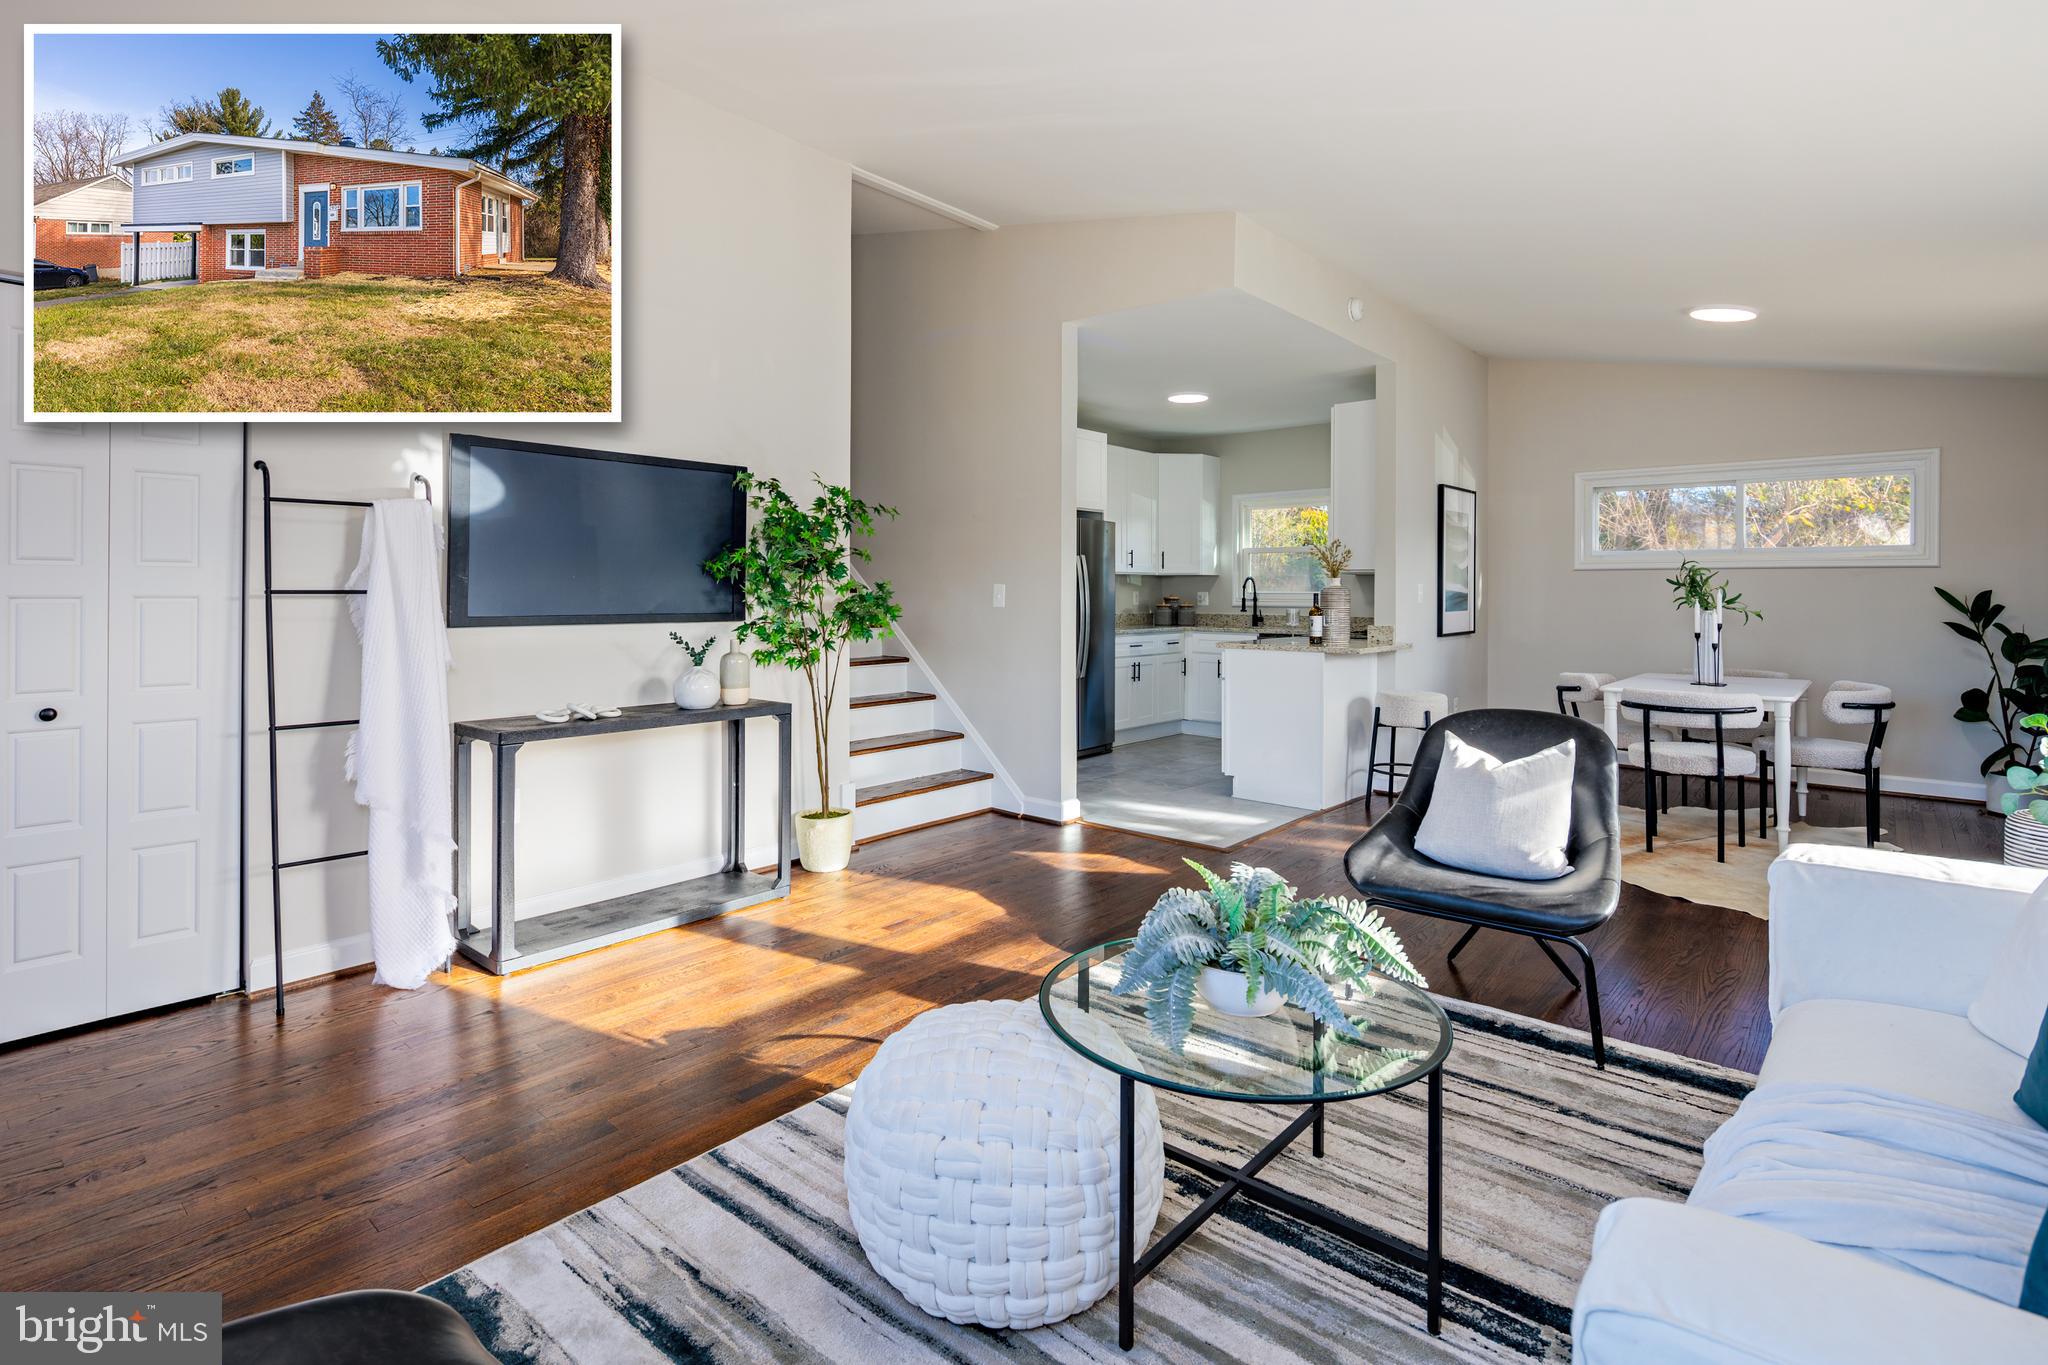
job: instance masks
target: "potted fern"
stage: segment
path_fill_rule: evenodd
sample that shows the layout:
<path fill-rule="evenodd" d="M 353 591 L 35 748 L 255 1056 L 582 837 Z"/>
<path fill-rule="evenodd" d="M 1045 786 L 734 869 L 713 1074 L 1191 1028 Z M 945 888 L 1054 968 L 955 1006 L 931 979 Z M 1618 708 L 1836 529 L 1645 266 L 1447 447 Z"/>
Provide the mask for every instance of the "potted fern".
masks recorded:
<path fill-rule="evenodd" d="M 1122 960 L 1114 995 L 1144 993 L 1147 1018 L 1153 1034 L 1179 1053 L 1192 1026 L 1196 997 L 1223 1013 L 1251 1017 L 1269 1015 L 1291 1001 L 1343 1038 L 1358 1039 L 1361 1031 L 1342 1010 L 1330 982 L 1366 989 L 1370 972 L 1425 986 L 1392 928 L 1364 902 L 1335 897 L 1295 900 L 1295 889 L 1271 870 L 1234 863 L 1228 880 L 1187 859 L 1204 883 L 1203 889 L 1172 888 L 1159 897 Z"/>
<path fill-rule="evenodd" d="M 736 478 L 753 512 L 746 542 L 718 554 L 705 567 L 714 577 L 740 584 L 748 614 L 734 632 L 737 639 L 751 641 L 754 662 L 802 671 L 808 687 L 818 799 L 816 808 L 802 813 L 796 823 L 800 862 L 810 872 L 836 872 L 847 867 L 852 847 L 852 811 L 831 807 L 830 726 L 847 648 L 855 642 L 886 638 L 902 613 L 887 582 L 864 584 L 854 575 L 852 561 L 872 558 L 854 539 L 873 535 L 876 516 L 896 517 L 896 509 L 864 502 L 844 487 L 815 478 L 821 492 L 804 507 L 775 480 L 743 471 Z"/>

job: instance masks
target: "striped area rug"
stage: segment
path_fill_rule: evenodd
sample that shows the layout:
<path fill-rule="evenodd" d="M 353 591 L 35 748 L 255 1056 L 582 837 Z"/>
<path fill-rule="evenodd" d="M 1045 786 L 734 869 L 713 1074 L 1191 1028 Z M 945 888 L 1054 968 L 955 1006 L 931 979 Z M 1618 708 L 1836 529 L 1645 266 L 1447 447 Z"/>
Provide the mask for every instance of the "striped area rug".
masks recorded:
<path fill-rule="evenodd" d="M 1139 1285 L 1136 1350 L 1117 1350 L 1114 1294 L 1061 1324 L 1014 1334 L 953 1325 L 913 1308 L 869 1268 L 850 1223 L 842 1180 L 842 1130 L 851 1090 L 838 1091 L 460 1269 L 424 1290 L 458 1308 L 500 1360 L 545 1365 L 631 1365 L 669 1361 L 1160 1361 L 1568 1361 L 1570 1308 L 1600 1209 L 1626 1195 L 1683 1199 L 1698 1170 L 1702 1144 L 1749 1090 L 1753 1076 L 1610 1041 L 1608 1070 L 1593 1069 L 1587 1035 L 1446 999 L 1457 1037 L 1446 1069 L 1445 1324 L 1440 1339 L 1424 1334 L 1421 1275 L 1238 1199 Z M 1326 1159 L 1315 1161 L 1304 1138 L 1266 1170 L 1265 1177 L 1420 1247 L 1425 1189 L 1424 1086 L 1330 1107 Z M 1159 1094 L 1167 1140 L 1236 1165 L 1297 1113 Z M 1160 1233 L 1200 1201 L 1212 1186 L 1169 1160 Z"/>

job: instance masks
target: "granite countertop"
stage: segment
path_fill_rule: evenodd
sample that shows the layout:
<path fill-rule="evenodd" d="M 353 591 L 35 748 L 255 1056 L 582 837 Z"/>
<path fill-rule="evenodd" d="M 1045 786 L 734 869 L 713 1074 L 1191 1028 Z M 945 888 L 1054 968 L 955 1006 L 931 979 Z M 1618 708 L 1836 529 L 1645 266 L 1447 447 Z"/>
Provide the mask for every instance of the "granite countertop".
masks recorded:
<path fill-rule="evenodd" d="M 1345 657 L 1384 654 L 1412 648 L 1410 644 L 1391 642 L 1369 642 L 1356 637 L 1348 644 L 1313 645 L 1302 639 L 1293 638 L 1224 643 L 1220 648 L 1234 650 L 1255 650 L 1265 652 L 1283 652 Z"/>

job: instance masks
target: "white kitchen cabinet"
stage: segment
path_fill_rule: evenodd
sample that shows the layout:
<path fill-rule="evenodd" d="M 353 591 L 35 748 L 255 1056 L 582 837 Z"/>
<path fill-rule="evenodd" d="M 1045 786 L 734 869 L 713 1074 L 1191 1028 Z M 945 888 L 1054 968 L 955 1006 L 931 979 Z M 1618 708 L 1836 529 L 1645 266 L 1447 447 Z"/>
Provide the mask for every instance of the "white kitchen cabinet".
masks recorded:
<path fill-rule="evenodd" d="M 1183 716 L 1185 720 L 1220 723 L 1221 718 L 1222 663 L 1220 654 L 1192 654 L 1188 655 Z"/>
<path fill-rule="evenodd" d="M 1140 661 L 1120 659 L 1115 684 L 1115 729 L 1124 730 L 1151 723 L 1147 713 L 1150 703 L 1149 692 L 1141 695 L 1138 678 L 1138 666 Z"/>
<path fill-rule="evenodd" d="M 1165 574 L 1211 575 L 1218 571 L 1217 522 L 1221 460 L 1214 456 L 1190 453 L 1171 453 L 1156 455 L 1157 514 L 1156 533 L 1157 572 Z"/>
<path fill-rule="evenodd" d="M 1146 660 L 1144 685 L 1151 691 L 1151 713 L 1153 723 L 1178 722 L 1184 715 L 1184 692 L 1188 665 L 1185 654 Z"/>
<path fill-rule="evenodd" d="M 1109 515 L 1108 452 L 1107 438 L 1104 433 L 1077 428 L 1075 435 L 1076 467 L 1076 509 L 1084 511 L 1095 511 Z"/>
<path fill-rule="evenodd" d="M 1331 535 L 1353 551 L 1352 573 L 1373 573 L 1374 567 L 1377 494 L 1376 425 L 1376 400 L 1369 399 L 1334 405 L 1331 410 Z"/>
<path fill-rule="evenodd" d="M 1183 636 L 1163 633 L 1119 634 L 1116 649 L 1118 671 L 1115 681 L 1115 729 L 1120 732 L 1147 726 L 1178 722 L 1183 716 L 1186 660 Z"/>
<path fill-rule="evenodd" d="M 1158 457 L 1154 453 L 1110 445 L 1107 449 L 1107 517 L 1115 523 L 1115 556 L 1117 573 L 1125 575 L 1157 573 Z"/>

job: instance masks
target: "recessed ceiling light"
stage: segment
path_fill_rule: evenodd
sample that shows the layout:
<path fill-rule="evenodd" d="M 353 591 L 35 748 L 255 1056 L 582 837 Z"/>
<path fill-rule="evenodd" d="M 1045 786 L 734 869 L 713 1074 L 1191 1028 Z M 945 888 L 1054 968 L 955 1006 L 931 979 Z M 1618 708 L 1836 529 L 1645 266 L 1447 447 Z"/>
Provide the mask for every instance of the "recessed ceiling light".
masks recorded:
<path fill-rule="evenodd" d="M 1187 405 L 1203 403 L 1209 401 L 1209 394 L 1198 392 L 1183 392 L 1168 395 L 1167 401 L 1171 403 Z"/>
<path fill-rule="evenodd" d="M 1755 320 L 1758 315 L 1756 310 L 1739 306 L 1704 306 L 1689 310 L 1688 316 L 1697 321 L 1712 323 L 1737 323 Z"/>

